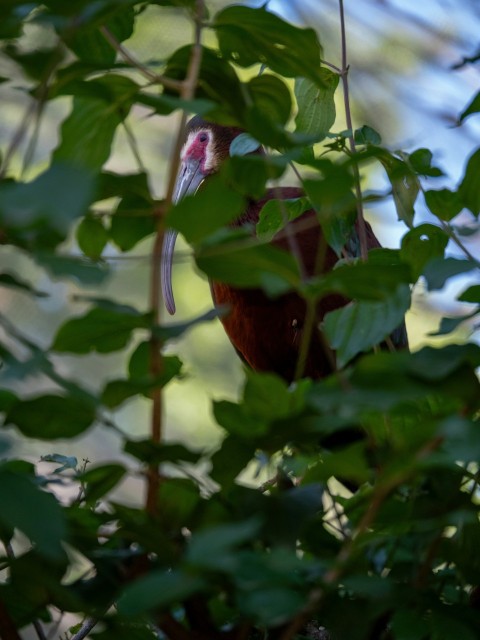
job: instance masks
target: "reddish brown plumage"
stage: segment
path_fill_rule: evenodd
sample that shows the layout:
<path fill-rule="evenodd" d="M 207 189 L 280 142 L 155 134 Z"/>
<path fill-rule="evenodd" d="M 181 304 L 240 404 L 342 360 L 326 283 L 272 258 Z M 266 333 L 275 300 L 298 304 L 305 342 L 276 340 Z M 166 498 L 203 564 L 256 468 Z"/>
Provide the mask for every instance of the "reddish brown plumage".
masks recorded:
<path fill-rule="evenodd" d="M 252 368 L 259 371 L 273 371 L 290 383 L 295 377 L 306 314 L 306 302 L 295 293 L 289 293 L 274 299 L 270 298 L 260 289 L 241 289 L 219 282 L 212 282 L 212 294 L 215 304 L 227 306 L 228 312 L 222 319 L 225 330 L 235 349 Z M 316 213 L 311 209 L 289 224 L 290 243 L 285 229 L 271 241 L 276 246 L 290 252 L 292 235 L 306 277 L 330 271 L 338 260 L 337 256 L 324 240 Z M 191 148 L 197 150 L 201 134 L 203 143 L 205 132 L 208 136 L 209 156 L 203 160 L 204 177 L 215 171 L 228 155 L 231 142 L 239 134 L 240 130 L 207 123 L 199 118 L 193 118 L 186 129 Z M 329 295 L 321 300 L 316 306 L 316 321 L 309 337 L 307 356 L 302 368 L 302 374 L 316 379 L 328 375 L 332 369 L 331 359 L 318 326 L 327 313 L 346 304 L 348 300 L 338 295 Z M 300 188 L 285 187 L 268 190 L 262 199 L 250 202 L 243 214 L 231 226 L 241 226 L 247 224 L 253 228 L 265 203 L 272 199 L 290 199 L 302 197 L 304 193 Z M 368 250 L 381 246 L 368 223 L 366 229 Z M 183 154 L 184 162 L 189 160 L 188 141 Z M 359 228 L 357 221 L 354 232 Z"/>

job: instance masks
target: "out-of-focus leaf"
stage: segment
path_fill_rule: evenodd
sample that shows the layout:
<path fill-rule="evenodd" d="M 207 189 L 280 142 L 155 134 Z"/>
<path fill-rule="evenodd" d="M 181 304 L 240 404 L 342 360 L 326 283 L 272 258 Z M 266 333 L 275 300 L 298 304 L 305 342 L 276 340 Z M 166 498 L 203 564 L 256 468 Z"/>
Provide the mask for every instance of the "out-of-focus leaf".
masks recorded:
<path fill-rule="evenodd" d="M 268 74 L 262 74 L 251 79 L 246 87 L 252 102 L 259 111 L 268 114 L 270 120 L 281 125 L 285 125 L 289 121 L 292 106 L 291 103 L 290 91 L 284 82 L 278 77 Z"/>
<path fill-rule="evenodd" d="M 154 214 L 154 207 L 151 199 L 140 196 L 134 194 L 130 194 L 123 197 L 111 219 L 109 234 L 114 243 L 123 251 L 129 251 L 141 240 L 149 235 L 154 233 L 156 229 L 156 218 Z"/>
<path fill-rule="evenodd" d="M 119 350 L 126 346 L 134 330 L 140 328 L 148 328 L 150 324 L 150 315 L 142 314 L 132 308 L 124 307 L 118 310 L 98 307 L 92 309 L 83 316 L 68 320 L 60 327 L 53 341 L 52 348 L 57 351 L 81 354 L 96 351 L 103 353 Z"/>
<path fill-rule="evenodd" d="M 426 264 L 423 271 L 427 284 L 429 290 L 436 290 L 442 288 L 448 279 L 457 275 L 468 272 L 478 267 L 475 261 L 467 259 L 458 259 L 449 257 L 447 258 L 433 258 Z"/>
<path fill-rule="evenodd" d="M 461 123 L 470 115 L 480 112 L 480 92 L 478 92 L 460 115 L 459 118 L 459 123 Z"/>
<path fill-rule="evenodd" d="M 64 438 L 71 438 L 85 431 L 95 421 L 95 408 L 91 402 L 75 397 L 45 394 L 31 399 L 23 399 L 11 407 L 7 413 L 5 420 L 7 424 L 13 424 L 27 437 L 45 440 Z"/>
<path fill-rule="evenodd" d="M 437 167 L 433 167 L 431 163 L 433 158 L 432 152 L 428 149 L 424 148 L 420 148 L 408 155 L 408 162 L 417 174 L 432 177 L 439 177 L 445 174 Z"/>
<path fill-rule="evenodd" d="M 230 146 L 230 151 L 229 149 L 230 156 L 243 156 L 251 153 L 255 151 L 260 147 L 260 143 L 247 133 L 242 133 L 235 137 Z"/>
<path fill-rule="evenodd" d="M 473 285 L 464 291 L 458 298 L 459 301 L 463 302 L 476 303 L 480 303 L 480 285 Z"/>
<path fill-rule="evenodd" d="M 126 587 L 117 602 L 118 611 L 121 616 L 136 616 L 157 608 L 164 608 L 174 603 L 182 601 L 203 589 L 205 584 L 203 579 L 180 570 L 173 570 L 168 572 L 160 571 L 153 571 L 146 576 L 139 579 Z"/>
<path fill-rule="evenodd" d="M 122 479 L 126 475 L 126 470 L 124 466 L 117 464 L 108 464 L 100 466 L 91 467 L 79 476 L 78 478 L 85 487 L 85 499 L 90 503 L 94 503 L 115 487 Z"/>
<path fill-rule="evenodd" d="M 201 457 L 201 453 L 197 453 L 192 451 L 183 445 L 174 443 L 162 444 L 155 443 L 150 440 L 127 440 L 123 451 L 148 464 L 160 464 L 164 462 L 182 462 L 197 463 Z"/>
<path fill-rule="evenodd" d="M 109 43 L 98 28 L 98 25 L 93 24 L 88 28 L 79 29 L 73 32 L 73 37 L 68 40 L 68 45 L 82 61 L 92 63 L 98 66 L 111 66 L 115 61 L 117 52 Z M 111 18 L 101 26 L 105 26 L 117 41 L 121 42 L 127 39 L 132 35 L 135 15 L 133 7 L 130 7 L 123 3 Z"/>
<path fill-rule="evenodd" d="M 83 286 L 97 285 L 103 282 L 108 276 L 110 272 L 107 266 L 95 264 L 86 260 L 72 256 L 42 252 L 36 252 L 33 257 L 40 266 L 44 268 L 55 278 L 68 278 Z"/>
<path fill-rule="evenodd" d="M 339 75 L 326 68 L 323 67 L 319 69 L 319 74 L 322 79 L 322 85 L 307 78 L 296 78 L 295 83 L 295 95 L 297 100 L 298 110 L 295 120 L 296 124 L 296 131 L 318 136 L 318 141 L 322 141 L 335 122 L 336 114 L 334 96 L 339 80 Z"/>
<path fill-rule="evenodd" d="M 453 344 L 441 348 L 425 347 L 411 355 L 411 364 L 410 369 L 412 374 L 426 378 L 428 380 L 441 380 L 458 369 L 464 364 L 467 364 L 473 368 L 480 366 L 480 347 L 475 344 L 465 344 L 461 345 Z"/>
<path fill-rule="evenodd" d="M 457 192 L 453 192 L 450 190 L 445 188 L 440 190 L 430 190 L 425 192 L 425 200 L 428 207 L 432 213 L 440 219 L 448 222 L 456 216 L 463 208 L 462 202 Z"/>
<path fill-rule="evenodd" d="M 171 209 L 166 219 L 166 224 L 180 232 L 184 235 L 188 242 L 196 243 L 219 228 L 227 224 L 239 216 L 244 206 L 244 200 L 240 195 L 229 188 L 220 176 L 213 176 L 195 196 L 187 196 Z"/>
<path fill-rule="evenodd" d="M 242 287 L 259 287 L 267 285 L 265 276 L 273 275 L 282 281 L 286 287 L 297 287 L 300 282 L 297 266 L 293 257 L 286 252 L 272 246 L 253 244 L 254 240 L 249 238 L 243 233 L 228 233 L 226 241 L 205 245 L 196 251 L 196 262 L 200 269 L 215 280 Z"/>
<path fill-rule="evenodd" d="M 400 254 L 402 259 L 409 264 L 415 277 L 419 277 L 422 273 L 425 266 L 431 259 L 443 257 L 449 239 L 446 233 L 440 228 L 430 224 L 422 224 L 410 230 L 402 239 L 401 250 Z"/>
<path fill-rule="evenodd" d="M 260 211 L 259 220 L 256 226 L 256 233 L 259 238 L 264 241 L 269 241 L 289 222 L 294 220 L 312 207 L 309 198 L 296 198 L 283 200 L 273 199 L 268 201 Z"/>
<path fill-rule="evenodd" d="M 60 507 L 53 495 L 40 490 L 26 474 L 16 473 L 2 466 L 0 470 L 0 501 L 2 505 L 0 512 L 0 519 L 1 527 L 18 528 L 31 540 L 39 554 L 53 560 L 58 560 L 64 558 L 64 551 L 61 544 L 66 536 L 66 529 L 64 516 Z"/>
<path fill-rule="evenodd" d="M 439 328 L 434 332 L 430 332 L 429 335 L 433 336 L 437 336 L 446 335 L 454 331 L 464 322 L 476 316 L 480 312 L 480 307 L 477 307 L 474 311 L 468 314 L 463 315 L 455 317 L 442 317 Z"/>
<path fill-rule="evenodd" d="M 175 356 L 164 356 L 162 359 L 162 372 L 157 376 L 153 377 L 146 372 L 142 376 L 136 377 L 132 374 L 130 378 L 122 379 L 118 379 L 108 382 L 102 392 L 101 397 L 103 403 L 110 408 L 114 408 L 133 396 L 141 394 L 147 396 L 153 389 L 163 387 L 175 377 L 179 375 L 182 365 L 181 360 Z M 143 352 L 148 352 L 149 343 L 142 343 L 140 346 Z"/>
<path fill-rule="evenodd" d="M 381 145 L 381 138 L 380 134 L 368 125 L 364 125 L 360 128 L 354 131 L 354 139 L 357 144 L 361 144 L 366 145 L 370 144 L 373 145 Z"/>
<path fill-rule="evenodd" d="M 44 297 L 49 295 L 44 292 L 37 290 L 26 281 L 8 272 L 0 272 L 0 286 L 15 289 L 29 293 L 37 297 Z"/>
<path fill-rule="evenodd" d="M 202 62 L 199 77 L 198 87 L 196 93 L 197 99 L 207 99 L 213 101 L 213 105 L 218 104 L 222 109 L 213 109 L 209 114 L 222 124 L 239 124 L 243 122 L 246 105 L 242 87 L 234 68 L 222 57 L 217 52 L 207 47 L 202 47 Z M 184 80 L 186 75 L 191 56 L 191 46 L 186 46 L 177 50 L 168 60 L 164 72 L 166 76 L 178 80 Z"/>
<path fill-rule="evenodd" d="M 212 469 L 210 473 L 211 478 L 220 484 L 224 487 L 230 486 L 243 469 L 247 466 L 248 462 L 253 458 L 256 448 L 255 444 L 229 434 L 223 441 L 220 448 L 212 455 Z"/>
<path fill-rule="evenodd" d="M 458 194 L 464 206 L 468 208 L 475 216 L 478 216 L 480 212 L 480 185 L 478 179 L 480 172 L 480 149 L 477 149 L 470 157 L 467 163 L 463 178 L 458 188 Z"/>
<path fill-rule="evenodd" d="M 239 436 L 247 440 L 256 438 L 268 432 L 268 422 L 260 419 L 258 417 L 250 415 L 244 406 L 228 401 L 215 401 L 213 405 L 213 411 L 215 419 L 227 432 L 235 436 Z"/>
<path fill-rule="evenodd" d="M 46 171 L 29 183 L 4 183 L 0 189 L 0 223 L 8 235 L 9 231 L 22 243 L 35 247 L 54 247 L 66 236 L 73 221 L 86 212 L 89 205 L 93 200 L 95 183 L 91 175 L 86 171 L 69 164 L 70 158 L 63 162 L 55 162 Z"/>
<path fill-rule="evenodd" d="M 76 238 L 79 246 L 85 255 L 94 260 L 96 260 L 100 257 L 105 246 L 108 241 L 108 234 L 102 221 L 98 218 L 91 216 L 86 216 L 81 222 L 77 229 Z"/>
<path fill-rule="evenodd" d="M 392 618 L 392 629 L 397 640 L 424 640 L 424 638 L 428 636 L 429 628 L 426 620 L 422 618 L 417 611 L 404 609 L 395 612 Z"/>
<path fill-rule="evenodd" d="M 162 341 L 176 338 L 183 334 L 186 331 L 198 324 L 214 320 L 220 317 L 225 313 L 225 309 L 218 308 L 214 308 L 202 315 L 184 322 L 153 327 L 152 332 L 155 337 Z"/>
<path fill-rule="evenodd" d="M 240 560 L 235 551 L 237 547 L 253 539 L 258 532 L 261 524 L 258 518 L 254 518 L 234 523 L 219 526 L 198 532 L 192 538 L 186 556 L 186 562 L 194 567 L 198 567 L 215 571 L 230 572 L 235 570 Z"/>
<path fill-rule="evenodd" d="M 92 81 L 96 96 L 80 97 L 74 98 L 72 111 L 61 126 L 61 142 L 52 155 L 55 161 L 67 161 L 78 167 L 82 167 L 95 172 L 99 170 L 109 157 L 114 135 L 117 127 L 126 117 L 134 101 L 138 86 L 127 77 L 110 74 L 104 78 Z"/>
<path fill-rule="evenodd" d="M 41 461 L 55 463 L 61 465 L 52 472 L 56 474 L 68 469 L 76 470 L 78 463 L 77 457 L 72 456 L 67 456 L 60 454 L 49 454 L 41 457 Z"/>
<path fill-rule="evenodd" d="M 320 85 L 324 84 L 320 71 L 321 46 L 313 29 L 300 29 L 286 22 L 279 17 L 263 8 L 258 9 L 241 6 L 230 6 L 216 14 L 213 21 L 213 27 L 216 31 L 221 52 L 226 58 L 245 68 L 257 63 L 267 64 L 273 71 L 287 77 L 303 76 L 309 78 Z M 288 56 L 283 53 L 288 49 Z"/>

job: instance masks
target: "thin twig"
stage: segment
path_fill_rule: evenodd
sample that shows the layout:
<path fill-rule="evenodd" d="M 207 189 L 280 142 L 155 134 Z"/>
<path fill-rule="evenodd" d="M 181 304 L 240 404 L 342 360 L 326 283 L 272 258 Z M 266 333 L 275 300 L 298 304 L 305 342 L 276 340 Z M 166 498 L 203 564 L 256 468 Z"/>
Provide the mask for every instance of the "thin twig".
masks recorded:
<path fill-rule="evenodd" d="M 141 158 L 138 145 L 136 139 L 130 126 L 124 119 L 122 123 L 126 134 L 127 140 L 131 150 L 139 169 L 141 173 L 146 173 L 146 169 L 144 164 Z"/>
<path fill-rule="evenodd" d="M 350 149 L 353 155 L 357 152 L 354 138 L 349 95 L 348 74 L 349 68 L 347 58 L 347 48 L 343 0 L 339 0 L 341 35 L 342 63 L 341 77 L 343 87 L 344 103 L 347 129 L 350 131 L 348 137 Z M 360 241 L 360 251 L 362 260 L 366 260 L 368 252 L 366 228 L 363 211 L 362 198 L 359 169 L 356 160 L 352 164 L 353 168 L 355 189 L 359 239 Z"/>
<path fill-rule="evenodd" d="M 107 27 L 101 26 L 99 30 L 107 41 L 117 52 L 123 59 L 127 63 L 141 72 L 147 79 L 156 84 L 160 84 L 167 88 L 180 92 L 181 92 L 184 83 L 153 72 L 133 56 L 115 37 Z"/>
<path fill-rule="evenodd" d="M 93 629 L 99 621 L 99 620 L 91 617 L 87 617 L 83 623 L 82 626 L 76 634 L 69 639 L 72 640 L 84 640 L 87 636 Z"/>

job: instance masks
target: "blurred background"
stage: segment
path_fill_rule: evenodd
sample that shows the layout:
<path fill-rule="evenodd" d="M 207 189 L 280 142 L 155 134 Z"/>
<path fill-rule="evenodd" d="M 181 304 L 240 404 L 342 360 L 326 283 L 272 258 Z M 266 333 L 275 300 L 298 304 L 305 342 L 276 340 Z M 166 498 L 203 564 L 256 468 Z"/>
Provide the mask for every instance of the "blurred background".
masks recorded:
<path fill-rule="evenodd" d="M 480 144 L 480 116 L 471 116 L 461 127 L 455 126 L 460 113 L 480 88 L 480 63 L 464 62 L 480 53 L 480 6 L 476 0 L 345 0 L 350 78 L 354 126 L 369 125 L 380 133 L 388 149 L 410 151 L 425 146 L 434 152 L 434 163 L 446 173 L 442 179 L 427 178 L 427 188 L 455 187 L 468 157 Z M 237 398 L 242 380 L 242 368 L 218 321 L 198 326 L 166 349 L 181 356 L 185 364 L 185 379 L 168 385 L 165 394 L 165 419 L 167 440 L 182 441 L 194 448 L 212 450 L 222 435 L 211 415 L 211 399 Z M 47 348 L 65 317 L 83 313 L 89 306 L 74 300 L 75 294 L 89 292 L 73 284 L 50 279 L 26 257 L 4 245 L 0 264 L 50 295 L 37 299 L 1 288 L 1 310 L 20 331 Z M 144 64 L 166 60 L 178 47 L 191 41 L 191 25 L 180 10 L 153 6 L 139 16 L 133 37 L 123 44 Z M 428 296 L 421 284 L 416 288 L 414 305 L 407 320 L 411 345 L 414 350 L 427 343 L 438 344 L 446 340 L 468 340 L 473 328 L 465 324 L 447 338 L 430 337 L 443 315 L 465 314 L 471 307 L 454 302 L 456 293 L 465 289 L 474 276 L 453 281 L 442 291 Z M 135 136 L 143 165 L 148 169 L 152 192 L 160 199 L 165 193 L 167 168 L 178 114 L 167 118 L 151 117 L 145 109 L 135 108 L 127 121 Z M 113 274 L 96 294 L 146 310 L 148 303 L 150 238 L 125 255 L 109 245 L 103 255 Z M 36 442 L 18 438 L 13 429 L 7 432 L 10 448 L 6 455 L 27 457 L 35 462 L 44 454 L 59 453 L 96 462 L 117 458 L 121 441 L 115 431 L 100 425 L 74 441 Z M 341 66 L 338 0 L 270 0 L 268 7 L 291 22 L 318 30 L 326 61 Z M 31 179 L 48 166 L 50 154 L 57 144 L 60 123 L 70 110 L 70 98 L 60 97 L 48 103 L 38 126 L 36 147 L 28 148 L 35 123 L 10 160 L 10 175 Z M 31 104 L 28 92 L 31 83 L 11 61 L 0 55 L 0 76 L 13 79 L 0 85 L 0 149 L 5 156 Z M 191 319 L 212 307 L 207 280 L 193 268 L 187 245 L 178 242 L 174 276 L 178 320 Z M 59 371 L 93 389 L 125 373 L 126 355 L 54 357 Z M 367 216 L 385 247 L 397 247 L 406 227 L 398 221 L 392 203 L 388 200 L 367 210 Z M 148 435 L 149 401 L 133 400 L 109 417 L 125 432 L 139 437 Z M 137 172 L 139 167 L 120 127 L 107 168 L 121 173 Z M 55 35 L 46 28 L 27 24 L 20 44 L 31 52 L 50 43 Z M 381 192 L 389 189 L 382 171 L 372 165 L 363 171 L 364 188 Z M 34 395 L 52 384 L 38 377 L 22 381 L 21 394 Z M 122 487 L 123 498 L 135 502 L 143 491 L 139 479 Z M 337 120 L 334 131 L 345 129 L 341 89 L 337 91 Z M 465 245 L 478 256 L 480 233 L 464 236 Z M 465 212 L 454 222 L 475 232 L 473 216 Z M 430 219 L 420 199 L 417 205 L 417 222 Z M 231 2 L 207 1 L 211 14 Z M 79 251 L 73 239 L 65 249 L 78 256 Z M 214 45 L 214 34 L 205 32 L 204 43 Z M 243 3 L 260 7 L 264 0 Z M 257 72 L 240 70 L 242 77 Z M 452 256 L 459 251 L 449 246 Z"/>

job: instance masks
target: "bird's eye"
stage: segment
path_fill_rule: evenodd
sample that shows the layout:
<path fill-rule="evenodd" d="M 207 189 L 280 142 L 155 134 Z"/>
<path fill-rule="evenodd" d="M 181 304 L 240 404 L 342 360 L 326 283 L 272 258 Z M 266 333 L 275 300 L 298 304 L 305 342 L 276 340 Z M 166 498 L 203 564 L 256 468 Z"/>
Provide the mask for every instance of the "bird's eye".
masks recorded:
<path fill-rule="evenodd" d="M 208 138 L 208 135 L 205 133 L 201 133 L 199 136 L 199 141 L 202 142 L 206 142 Z"/>

